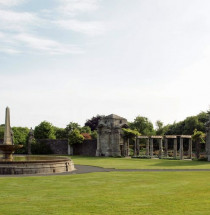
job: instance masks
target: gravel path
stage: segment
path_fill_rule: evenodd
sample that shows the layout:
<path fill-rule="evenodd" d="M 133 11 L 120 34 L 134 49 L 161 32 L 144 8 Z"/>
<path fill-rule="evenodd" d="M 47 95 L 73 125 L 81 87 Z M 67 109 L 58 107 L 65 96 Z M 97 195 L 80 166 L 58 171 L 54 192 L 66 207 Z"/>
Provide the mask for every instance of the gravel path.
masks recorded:
<path fill-rule="evenodd" d="M 21 175 L 0 175 L 0 177 L 18 177 L 37 176 L 42 176 L 59 175 L 67 175 L 78 174 L 82 174 L 96 172 L 197 172 L 210 171 L 210 169 L 123 169 L 105 168 L 93 166 L 83 165 L 75 165 L 76 170 L 71 172 L 64 173 L 50 174 L 39 174 Z"/>

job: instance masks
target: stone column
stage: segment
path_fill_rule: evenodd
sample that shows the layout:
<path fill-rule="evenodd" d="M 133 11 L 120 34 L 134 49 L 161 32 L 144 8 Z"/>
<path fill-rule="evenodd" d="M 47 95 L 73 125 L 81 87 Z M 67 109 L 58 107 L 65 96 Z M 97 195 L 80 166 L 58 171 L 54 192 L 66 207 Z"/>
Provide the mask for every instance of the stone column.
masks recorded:
<path fill-rule="evenodd" d="M 96 156 L 101 156 L 101 150 L 100 137 L 101 132 L 99 128 L 98 130 L 97 139 L 97 145 Z"/>
<path fill-rule="evenodd" d="M 146 156 L 149 156 L 149 138 L 147 138 L 146 141 Z"/>
<path fill-rule="evenodd" d="M 166 138 L 164 139 L 165 145 L 165 157 L 168 157 L 168 139 Z"/>
<path fill-rule="evenodd" d="M 150 138 L 150 156 L 153 157 L 153 138 Z"/>
<path fill-rule="evenodd" d="M 193 139 L 189 138 L 189 149 L 188 150 L 189 158 L 192 159 L 192 140 Z"/>
<path fill-rule="evenodd" d="M 162 143 L 162 139 L 163 138 L 159 139 L 159 158 L 162 158 L 162 154 L 163 148 Z"/>
<path fill-rule="evenodd" d="M 111 131 L 107 131 L 108 139 L 107 149 L 105 155 L 107 157 L 111 156 L 111 145 L 110 147 L 111 141 Z"/>
<path fill-rule="evenodd" d="M 137 139 L 137 156 L 141 155 L 140 154 L 140 139 Z"/>
<path fill-rule="evenodd" d="M 6 109 L 5 117 L 5 121 L 4 136 L 4 140 L 3 144 L 8 145 L 13 145 L 12 130 L 11 131 L 10 120 L 10 110 L 8 106 Z"/>
<path fill-rule="evenodd" d="M 128 138 L 127 147 L 127 156 L 130 156 L 130 147 L 129 146 L 130 140 Z"/>
<path fill-rule="evenodd" d="M 180 160 L 183 160 L 183 138 L 180 138 L 180 151 L 179 149 L 180 156 Z"/>
<path fill-rule="evenodd" d="M 177 156 L 177 139 L 178 138 L 174 139 L 174 144 L 173 148 L 174 148 L 173 152 L 173 156 L 176 160 Z"/>
<path fill-rule="evenodd" d="M 137 149 L 136 151 L 137 147 L 137 138 L 135 138 L 134 143 L 134 156 L 138 155 L 137 154 Z"/>

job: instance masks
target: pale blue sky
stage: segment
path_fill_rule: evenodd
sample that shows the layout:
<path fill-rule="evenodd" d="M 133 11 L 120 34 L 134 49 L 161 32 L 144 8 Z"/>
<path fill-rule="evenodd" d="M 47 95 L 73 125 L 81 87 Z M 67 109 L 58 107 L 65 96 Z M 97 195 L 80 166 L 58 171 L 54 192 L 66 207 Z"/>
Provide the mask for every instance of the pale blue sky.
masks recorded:
<path fill-rule="evenodd" d="M 15 0 L 0 0 L 0 124 L 4 123 L 4 113 L 6 105 L 11 108 L 11 126 L 34 126 L 45 120 L 52 122 L 56 126 L 65 127 L 71 120 L 82 124 L 89 118 L 97 114 L 107 115 L 113 113 L 124 117 L 131 121 L 138 115 L 146 116 L 154 122 L 161 119 L 165 124 L 181 120 L 188 116 L 197 114 L 209 108 L 210 78 L 210 1 L 206 0 L 109 0 Z"/>

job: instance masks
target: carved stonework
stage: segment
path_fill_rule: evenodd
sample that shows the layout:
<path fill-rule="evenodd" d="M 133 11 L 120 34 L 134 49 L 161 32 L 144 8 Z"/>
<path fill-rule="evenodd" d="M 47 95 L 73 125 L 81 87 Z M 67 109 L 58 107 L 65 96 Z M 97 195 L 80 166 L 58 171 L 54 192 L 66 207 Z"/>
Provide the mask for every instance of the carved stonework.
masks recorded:
<path fill-rule="evenodd" d="M 99 121 L 98 130 L 97 147 L 96 156 L 122 156 L 123 153 L 124 155 L 123 149 L 122 145 L 124 144 L 122 136 L 122 128 L 124 127 L 128 127 L 126 119 L 113 114 L 110 115 L 103 118 Z"/>

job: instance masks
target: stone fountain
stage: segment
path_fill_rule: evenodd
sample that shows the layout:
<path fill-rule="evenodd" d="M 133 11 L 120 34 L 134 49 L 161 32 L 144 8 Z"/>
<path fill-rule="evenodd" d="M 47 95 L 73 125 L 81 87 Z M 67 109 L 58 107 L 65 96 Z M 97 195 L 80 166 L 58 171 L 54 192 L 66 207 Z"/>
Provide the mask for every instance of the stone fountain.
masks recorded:
<path fill-rule="evenodd" d="M 8 107 L 6 108 L 5 125 L 4 140 L 3 144 L 0 144 L 0 151 L 1 149 L 3 156 L 1 160 L 0 158 L 0 174 L 49 174 L 66 172 L 70 172 L 74 170 L 75 170 L 73 161 L 68 157 L 50 156 L 36 156 L 32 155 L 18 156 L 13 156 L 13 153 L 18 149 L 24 146 L 20 145 L 15 145 L 13 139 L 13 134 L 12 130 L 10 126 L 10 111 Z M 32 131 L 31 129 L 29 141 L 31 141 L 30 138 L 32 138 Z"/>
<path fill-rule="evenodd" d="M 23 147 L 23 145 L 14 145 L 13 138 L 13 134 L 12 130 L 10 126 L 10 110 L 8 106 L 6 109 L 5 122 L 4 139 L 4 140 L 3 144 L 0 144 L 0 149 L 3 153 L 3 160 L 6 161 L 12 161 L 13 159 L 13 154 L 15 151 L 16 150 Z"/>

